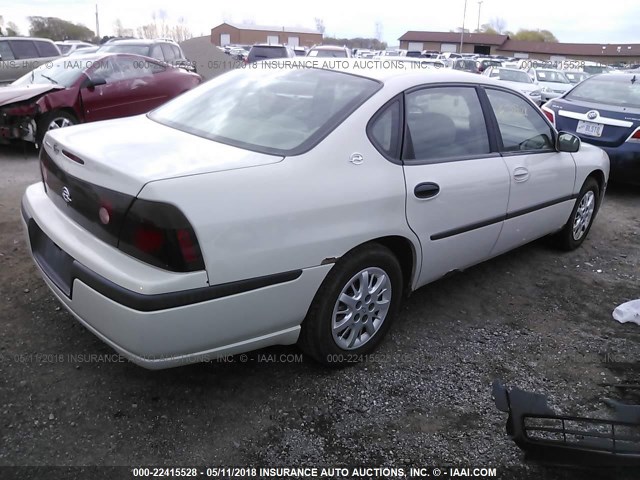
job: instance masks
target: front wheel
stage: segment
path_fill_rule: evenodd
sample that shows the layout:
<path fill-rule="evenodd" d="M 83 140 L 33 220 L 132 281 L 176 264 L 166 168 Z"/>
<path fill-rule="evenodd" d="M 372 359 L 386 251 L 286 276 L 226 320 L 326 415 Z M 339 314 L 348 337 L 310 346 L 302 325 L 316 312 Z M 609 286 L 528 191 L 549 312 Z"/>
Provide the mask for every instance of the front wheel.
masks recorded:
<path fill-rule="evenodd" d="M 370 244 L 351 252 L 340 259 L 327 276 L 316 294 L 302 327 L 299 343 L 303 351 L 321 363 L 331 366 L 339 366 L 358 361 L 376 348 L 388 330 L 400 304 L 403 287 L 401 267 L 395 255 L 384 246 L 377 244 Z"/>
<path fill-rule="evenodd" d="M 63 110 L 54 110 L 43 115 L 39 120 L 37 124 L 37 141 L 38 147 L 41 147 L 45 135 L 47 131 L 70 126 L 77 124 L 78 122 L 77 118 L 70 113 Z"/>
<path fill-rule="evenodd" d="M 573 250 L 577 248 L 582 244 L 589 232 L 598 210 L 600 201 L 600 190 L 597 181 L 592 178 L 588 178 L 585 182 L 579 194 L 574 207 L 567 223 L 561 231 L 557 235 L 557 242 L 560 247 L 565 250 Z"/>

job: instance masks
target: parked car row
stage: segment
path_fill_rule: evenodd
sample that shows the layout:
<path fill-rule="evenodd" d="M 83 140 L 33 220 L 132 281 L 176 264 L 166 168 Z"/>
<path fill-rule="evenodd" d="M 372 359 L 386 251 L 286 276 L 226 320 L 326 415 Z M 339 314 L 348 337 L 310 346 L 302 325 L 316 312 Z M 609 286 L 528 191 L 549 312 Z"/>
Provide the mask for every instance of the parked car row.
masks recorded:
<path fill-rule="evenodd" d="M 11 83 L 26 73 L 43 64 L 62 56 L 78 56 L 98 52 L 130 53 L 132 54 L 143 55 L 186 70 L 196 72 L 196 63 L 187 60 L 180 46 L 175 41 L 164 39 L 151 40 L 139 39 L 115 39 L 98 46 L 86 42 L 76 41 L 54 42 L 48 39 L 28 37 L 0 37 L 0 84 Z"/>
<path fill-rule="evenodd" d="M 198 85 L 201 81 L 201 76 L 143 56 L 120 53 L 98 52 L 93 54 L 75 57 L 63 57 L 36 68 L 15 81 L 9 86 L 0 89 L 0 143 L 7 143 L 14 140 L 23 140 L 40 146 L 47 131 L 77 124 L 145 113 L 174 97 Z"/>

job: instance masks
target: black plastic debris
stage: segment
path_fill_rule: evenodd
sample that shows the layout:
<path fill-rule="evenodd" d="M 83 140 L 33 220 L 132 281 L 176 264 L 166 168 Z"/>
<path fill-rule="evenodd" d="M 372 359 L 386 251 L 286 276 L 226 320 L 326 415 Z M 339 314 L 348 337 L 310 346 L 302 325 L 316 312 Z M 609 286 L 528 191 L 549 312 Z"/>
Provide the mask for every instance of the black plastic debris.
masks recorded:
<path fill-rule="evenodd" d="M 498 409 L 509 414 L 506 427 L 507 433 L 525 454 L 525 459 L 546 463 L 566 465 L 601 467 L 615 466 L 622 467 L 640 466 L 640 405 L 628 405 L 612 400 L 604 400 L 614 411 L 614 419 L 606 419 L 558 415 L 548 406 L 546 397 L 540 394 L 527 392 L 516 387 L 509 390 L 498 380 L 493 383 L 493 398 Z"/>

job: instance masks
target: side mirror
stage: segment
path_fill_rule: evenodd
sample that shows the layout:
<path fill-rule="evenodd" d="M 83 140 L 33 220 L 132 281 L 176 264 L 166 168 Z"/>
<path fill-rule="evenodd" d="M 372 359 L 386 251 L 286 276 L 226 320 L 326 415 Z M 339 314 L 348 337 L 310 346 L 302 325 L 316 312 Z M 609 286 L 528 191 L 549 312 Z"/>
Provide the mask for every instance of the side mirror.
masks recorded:
<path fill-rule="evenodd" d="M 556 146 L 557 150 L 561 152 L 566 152 L 573 153 L 578 152 L 580 148 L 581 142 L 580 138 L 575 135 L 571 133 L 564 132 L 560 132 L 557 139 Z"/>
<path fill-rule="evenodd" d="M 107 84 L 106 79 L 100 77 L 92 79 L 88 77 L 86 77 L 82 85 L 82 88 L 92 89 L 98 86 Z"/>

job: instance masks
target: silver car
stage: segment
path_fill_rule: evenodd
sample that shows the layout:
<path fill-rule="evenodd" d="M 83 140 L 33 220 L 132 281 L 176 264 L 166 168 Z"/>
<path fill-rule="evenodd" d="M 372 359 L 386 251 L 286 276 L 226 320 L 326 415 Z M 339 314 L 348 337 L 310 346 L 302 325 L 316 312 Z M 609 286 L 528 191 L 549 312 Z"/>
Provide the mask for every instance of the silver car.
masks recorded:
<path fill-rule="evenodd" d="M 10 83 L 21 77 L 25 74 L 44 63 L 56 58 L 61 55 L 60 51 L 54 42 L 48 39 L 25 37 L 0 37 L 0 84 Z"/>
<path fill-rule="evenodd" d="M 515 68 L 493 67 L 488 67 L 482 74 L 495 79 L 500 80 L 508 86 L 517 90 L 528 96 L 532 101 L 538 105 L 542 105 L 540 87 L 534 83 L 526 72 L 520 69 Z"/>
<path fill-rule="evenodd" d="M 540 86 L 542 103 L 545 103 L 551 99 L 560 97 L 574 86 L 562 71 L 553 69 L 535 68 L 528 69 L 528 74 L 536 84 Z"/>

